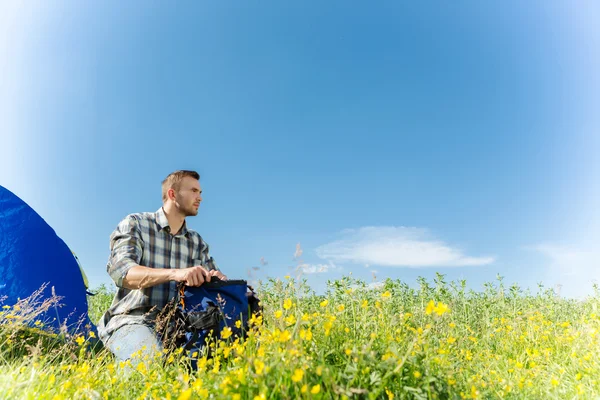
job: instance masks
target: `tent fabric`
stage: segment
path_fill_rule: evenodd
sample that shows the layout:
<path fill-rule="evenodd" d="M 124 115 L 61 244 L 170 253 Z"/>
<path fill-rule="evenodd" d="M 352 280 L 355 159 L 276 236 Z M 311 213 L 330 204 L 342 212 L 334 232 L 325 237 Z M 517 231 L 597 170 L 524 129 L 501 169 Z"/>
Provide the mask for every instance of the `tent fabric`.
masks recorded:
<path fill-rule="evenodd" d="M 41 216 L 17 196 L 0 185 L 0 300 L 2 305 L 14 305 L 20 299 L 26 298 L 47 283 L 41 300 L 52 297 L 52 292 L 61 297 L 60 306 L 50 310 L 42 317 L 46 327 L 57 331 L 66 326 L 71 333 L 88 331 L 95 331 L 95 326 L 89 321 L 86 287 L 78 261 L 67 245 L 44 220 Z"/>

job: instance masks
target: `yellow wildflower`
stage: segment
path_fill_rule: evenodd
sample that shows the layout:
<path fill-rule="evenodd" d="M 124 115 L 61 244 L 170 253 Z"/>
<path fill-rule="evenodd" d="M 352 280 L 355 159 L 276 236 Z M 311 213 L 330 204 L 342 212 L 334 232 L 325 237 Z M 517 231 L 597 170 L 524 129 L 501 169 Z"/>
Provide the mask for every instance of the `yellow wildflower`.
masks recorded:
<path fill-rule="evenodd" d="M 311 389 L 310 393 L 313 394 L 318 394 L 320 392 L 321 388 L 319 384 L 315 385 L 314 385 Z"/>
<path fill-rule="evenodd" d="M 230 327 L 225 327 L 221 332 L 221 337 L 222 339 L 226 339 L 230 337 L 232 335 L 232 331 Z"/>
<path fill-rule="evenodd" d="M 436 307 L 435 310 L 436 314 L 439 316 L 440 316 L 449 311 L 449 306 L 441 302 L 439 302 Z"/>
<path fill-rule="evenodd" d="M 287 325 L 292 325 L 296 322 L 296 318 L 295 318 L 294 314 L 290 314 L 289 316 L 285 318 L 285 321 Z"/>
<path fill-rule="evenodd" d="M 279 334 L 279 339 L 278 337 L 279 342 L 286 342 L 290 340 L 291 338 L 291 334 L 289 331 L 285 330 Z"/>
<path fill-rule="evenodd" d="M 435 307 L 435 302 L 432 300 L 431 299 L 427 305 L 425 312 L 428 316 L 429 315 L 434 311 Z"/>
<path fill-rule="evenodd" d="M 294 382 L 298 382 L 303 379 L 304 372 L 302 369 L 295 369 L 294 373 L 292 377 L 292 381 Z"/>
<path fill-rule="evenodd" d="M 190 398 L 192 394 L 192 389 L 190 388 L 182 392 L 181 393 L 178 398 L 178 400 L 186 400 L 190 399 Z"/>
<path fill-rule="evenodd" d="M 262 375 L 264 370 L 265 364 L 261 360 L 257 359 L 254 360 L 254 365 L 256 374 L 261 375 Z"/>

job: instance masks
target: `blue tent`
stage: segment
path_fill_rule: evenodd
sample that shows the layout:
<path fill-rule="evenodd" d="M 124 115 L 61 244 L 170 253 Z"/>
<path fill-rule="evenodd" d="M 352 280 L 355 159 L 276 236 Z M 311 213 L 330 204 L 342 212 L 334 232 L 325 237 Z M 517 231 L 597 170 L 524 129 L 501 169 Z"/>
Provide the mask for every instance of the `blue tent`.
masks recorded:
<path fill-rule="evenodd" d="M 0 185 L 0 305 L 14 305 L 20 299 L 26 298 L 45 284 L 47 285 L 42 295 L 42 300 L 51 296 L 53 291 L 58 296 L 62 297 L 59 307 L 53 307 L 42 316 L 46 327 L 58 331 L 63 325 L 72 333 L 90 330 L 96 331 L 89 318 L 84 276 L 77 259 L 63 240 L 58 237 L 53 229 L 29 206 L 22 199 Z"/>

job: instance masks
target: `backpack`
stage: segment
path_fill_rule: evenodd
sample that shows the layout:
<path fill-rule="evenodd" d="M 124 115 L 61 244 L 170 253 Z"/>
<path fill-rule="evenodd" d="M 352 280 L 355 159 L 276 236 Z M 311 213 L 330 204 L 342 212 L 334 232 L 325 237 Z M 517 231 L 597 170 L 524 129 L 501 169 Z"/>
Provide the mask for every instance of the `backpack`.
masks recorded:
<path fill-rule="evenodd" d="M 206 345 L 212 341 L 221 339 L 221 333 L 226 326 L 231 330 L 231 338 L 245 338 L 249 327 L 249 320 L 253 314 L 260 315 L 262 309 L 254 291 L 245 280 L 231 280 L 223 281 L 214 277 L 211 281 L 196 287 L 186 286 L 181 283 L 178 287 L 178 296 L 170 301 L 168 305 L 161 310 L 156 322 L 156 330 L 161 337 L 164 348 L 170 350 L 181 348 L 187 351 L 193 369 L 197 369 L 197 360 L 206 352 L 210 357 L 211 347 Z M 236 325 L 237 320 L 242 323 Z"/>

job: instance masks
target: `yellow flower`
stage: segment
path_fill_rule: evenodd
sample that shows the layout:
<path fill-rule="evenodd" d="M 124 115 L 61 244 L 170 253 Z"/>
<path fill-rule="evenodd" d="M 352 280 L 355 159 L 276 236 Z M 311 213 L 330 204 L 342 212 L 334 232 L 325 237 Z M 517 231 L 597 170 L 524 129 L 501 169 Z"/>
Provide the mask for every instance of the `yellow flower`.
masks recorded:
<path fill-rule="evenodd" d="M 350 355 L 352 354 L 352 350 L 350 349 L 346 349 L 345 352 L 346 355 Z"/>
<path fill-rule="evenodd" d="M 320 306 L 322 307 L 326 307 L 328 304 L 328 300 L 327 299 L 323 300 L 321 303 L 320 301 Z"/>
<path fill-rule="evenodd" d="M 582 379 L 582 375 L 581 373 L 577 373 L 575 379 L 578 381 Z"/>
<path fill-rule="evenodd" d="M 241 324 L 242 324 L 241 320 L 237 320 L 235 323 L 236 328 L 240 329 L 241 328 Z"/>
<path fill-rule="evenodd" d="M 344 304 L 340 304 L 337 308 L 339 312 L 340 310 L 340 312 L 344 311 L 345 307 Z"/>
<path fill-rule="evenodd" d="M 363 300 L 361 304 L 362 309 L 363 308 L 367 308 L 368 306 L 368 302 L 367 300 Z"/>
<path fill-rule="evenodd" d="M 318 366 L 316 369 L 316 371 L 315 371 L 318 376 L 321 376 L 322 374 L 322 368 L 323 370 L 322 366 Z"/>
<path fill-rule="evenodd" d="M 232 331 L 230 327 L 225 327 L 221 332 L 221 337 L 222 339 L 226 339 L 230 337 L 232 335 Z"/>
<path fill-rule="evenodd" d="M 277 310 L 274 315 L 276 315 L 274 316 L 278 319 L 281 318 L 283 314 L 282 310 Z"/>
<path fill-rule="evenodd" d="M 265 394 L 263 393 L 261 393 L 261 394 L 254 397 L 254 400 L 265 400 L 266 398 Z"/>
<path fill-rule="evenodd" d="M 388 397 L 388 400 L 393 400 L 394 398 L 394 393 L 387 389 L 385 389 L 385 391 Z"/>
<path fill-rule="evenodd" d="M 449 311 L 449 306 L 441 302 L 440 301 L 435 309 L 436 314 L 439 316 L 440 316 Z"/>
<path fill-rule="evenodd" d="M 428 316 L 429 315 L 434 311 L 435 307 L 435 302 L 432 300 L 431 299 L 427 305 L 425 312 Z"/>
<path fill-rule="evenodd" d="M 328 336 L 330 333 L 331 327 L 332 329 L 333 323 L 331 321 L 327 321 L 323 326 L 325 331 L 325 335 Z"/>
<path fill-rule="evenodd" d="M 256 374 L 261 375 L 262 375 L 264 370 L 265 364 L 261 360 L 257 359 L 254 360 L 254 365 Z"/>
<path fill-rule="evenodd" d="M 292 381 L 294 382 L 298 382 L 303 379 L 304 372 L 302 369 L 295 369 L 294 373 L 292 377 Z"/>
<path fill-rule="evenodd" d="M 285 318 L 286 325 L 293 325 L 296 321 L 296 319 L 294 315 L 292 314 Z"/>
<path fill-rule="evenodd" d="M 237 394 L 232 394 L 232 400 L 241 400 L 241 395 L 236 393 Z"/>
<path fill-rule="evenodd" d="M 278 340 L 280 341 L 278 342 L 286 342 L 290 340 L 291 338 L 291 334 L 289 331 L 285 330 L 281 332 L 280 332 Z"/>
<path fill-rule="evenodd" d="M 79 336 L 76 338 L 76 342 L 78 345 L 82 345 L 85 341 L 86 340 L 82 337 L 84 336 Z"/>
<path fill-rule="evenodd" d="M 382 298 L 386 299 L 391 297 L 391 295 L 390 291 L 388 291 L 384 292 L 381 296 Z"/>
<path fill-rule="evenodd" d="M 308 385 L 304 384 L 301 389 L 301 393 L 306 393 L 308 389 Z"/>
<path fill-rule="evenodd" d="M 557 386 L 559 385 L 559 381 L 557 379 L 553 378 L 551 380 L 551 385 L 553 386 Z"/>
<path fill-rule="evenodd" d="M 449 337 L 448 339 L 447 337 L 447 343 L 451 344 L 455 342 L 456 340 L 457 339 L 453 337 Z"/>
<path fill-rule="evenodd" d="M 178 398 L 178 400 L 186 400 L 190 399 L 190 398 L 192 394 L 192 389 L 190 388 L 182 392 L 181 393 Z"/>
<path fill-rule="evenodd" d="M 283 306 L 285 310 L 289 310 L 292 306 L 292 301 L 289 299 L 285 299 L 283 305 Z"/>
<path fill-rule="evenodd" d="M 310 341 L 312 338 L 312 333 L 309 328 L 308 330 L 305 329 L 301 329 L 299 333 L 299 335 L 301 339 Z"/>
<path fill-rule="evenodd" d="M 319 384 L 315 385 L 311 388 L 311 394 L 318 394 L 320 392 L 321 388 Z"/>
<path fill-rule="evenodd" d="M 418 371 L 414 371 L 413 374 L 414 377 L 418 379 L 419 378 L 423 375 Z"/>

